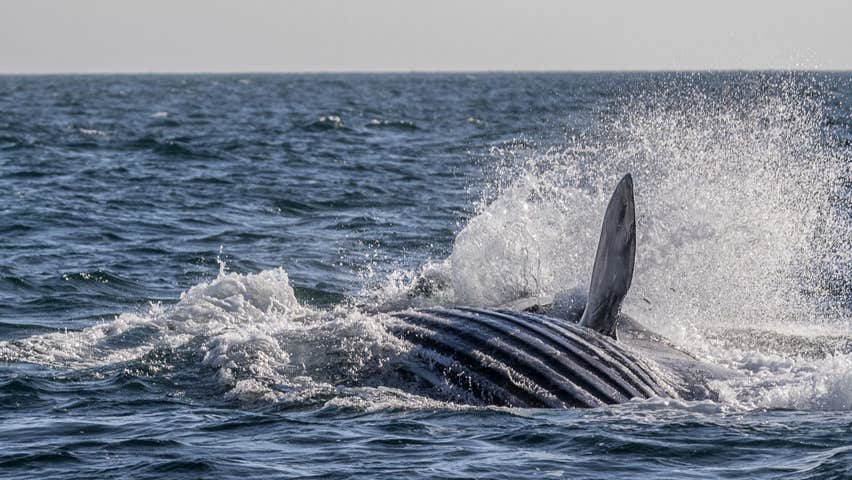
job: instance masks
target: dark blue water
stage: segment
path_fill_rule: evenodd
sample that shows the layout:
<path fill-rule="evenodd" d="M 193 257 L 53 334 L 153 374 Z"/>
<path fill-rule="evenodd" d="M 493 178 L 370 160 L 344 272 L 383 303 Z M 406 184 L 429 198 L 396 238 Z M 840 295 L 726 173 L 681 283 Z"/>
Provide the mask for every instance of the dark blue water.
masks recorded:
<path fill-rule="evenodd" d="M 538 74 L 448 75 L 0 76 L 0 478 L 851 478 L 852 467 L 852 75 L 846 73 Z M 556 411 L 462 407 L 381 386 L 390 362 L 404 347 L 383 330 L 383 312 L 420 306 L 461 304 L 495 306 L 529 295 L 556 294 L 587 284 L 603 206 L 617 179 L 630 171 L 636 182 L 639 239 L 636 275 L 624 310 L 702 359 L 736 373 L 714 385 L 719 401 L 655 399 L 600 409 Z"/>

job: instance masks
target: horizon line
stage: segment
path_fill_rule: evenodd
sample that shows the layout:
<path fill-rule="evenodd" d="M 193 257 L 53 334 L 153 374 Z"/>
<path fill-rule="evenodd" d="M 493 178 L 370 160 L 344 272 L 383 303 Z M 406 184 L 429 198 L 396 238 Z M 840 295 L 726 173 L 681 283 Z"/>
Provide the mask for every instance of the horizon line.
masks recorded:
<path fill-rule="evenodd" d="M 761 72 L 770 73 L 851 73 L 852 68 L 831 69 L 827 68 L 757 68 L 653 69 L 496 69 L 474 70 L 454 69 L 368 70 L 221 70 L 207 70 L 183 71 L 179 70 L 117 71 L 98 70 L 94 71 L 62 71 L 42 72 L 36 71 L 0 72 L 0 76 L 67 76 L 151 75 L 327 75 L 411 74 L 513 74 L 534 73 L 545 74 L 550 73 L 557 74 L 562 73 L 581 74 L 622 73 L 753 73 Z"/>

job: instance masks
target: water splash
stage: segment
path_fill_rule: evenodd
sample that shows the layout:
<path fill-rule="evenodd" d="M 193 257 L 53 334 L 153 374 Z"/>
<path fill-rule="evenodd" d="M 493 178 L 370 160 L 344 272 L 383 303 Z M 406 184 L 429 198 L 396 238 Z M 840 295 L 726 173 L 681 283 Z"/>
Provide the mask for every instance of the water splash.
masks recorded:
<path fill-rule="evenodd" d="M 525 141 L 492 151 L 487 184 L 476 214 L 456 237 L 449 260 L 428 266 L 422 274 L 396 274 L 380 293 L 397 308 L 408 298 L 410 307 L 424 303 L 421 278 L 437 286 L 441 302 L 497 306 L 525 296 L 552 295 L 587 287 L 602 216 L 611 190 L 624 173 L 634 173 L 638 222 L 637 264 L 632 289 L 625 302 L 625 312 L 708 360 L 737 368 L 745 376 L 720 389 L 730 388 L 727 400 L 745 407 L 850 408 L 852 393 L 843 387 L 852 368 L 849 357 L 841 352 L 849 337 L 852 266 L 852 221 L 841 199 L 849 197 L 850 153 L 826 126 L 832 123 L 820 85 L 808 78 L 757 74 L 736 84 L 722 83 L 710 89 L 684 78 L 663 82 L 655 89 L 630 96 L 616 111 L 603 114 L 598 128 L 573 137 L 563 147 L 540 149 Z M 797 337 L 782 350 L 747 352 L 763 359 L 779 355 L 791 364 L 783 371 L 768 369 L 769 381 L 744 367 L 742 345 L 743 325 L 761 332 L 790 334 Z M 834 337 L 836 353 L 826 352 L 818 359 L 797 353 L 816 334 Z"/>
<path fill-rule="evenodd" d="M 0 342 L 0 360 L 41 364 L 97 377 L 121 371 L 137 375 L 158 377 L 191 394 L 216 394 L 225 399 L 303 404 L 314 398 L 339 394 L 341 385 L 356 383 L 393 353 L 399 342 L 386 334 L 375 318 L 342 307 L 329 312 L 312 310 L 298 303 L 286 272 L 280 268 L 247 275 L 228 272 L 220 260 L 220 273 L 214 280 L 196 285 L 184 293 L 175 305 L 152 304 L 145 312 L 120 314 L 115 320 L 77 331 L 39 335 L 19 340 Z"/>
<path fill-rule="evenodd" d="M 742 375 L 717 385 L 725 404 L 741 408 L 849 409 L 852 404 L 848 342 L 852 224 L 837 200 L 850 196 L 842 188 L 849 176 L 850 155 L 826 131 L 826 111 L 809 85 L 783 78 L 720 86 L 711 92 L 682 80 L 629 98 L 615 111 L 603 114 L 598 128 L 571 138 L 561 147 L 538 149 L 530 142 L 514 142 L 491 151 L 492 169 L 476 214 L 457 235 L 449 259 L 428 262 L 418 271 L 396 271 L 376 288 L 368 286 L 358 298 L 324 312 L 300 305 L 283 268 L 247 275 L 229 272 L 221 259 L 218 278 L 189 288 L 174 306 L 151 305 L 146 311 L 122 314 L 115 320 L 75 332 L 49 334 L 0 343 L 0 360 L 31 363 L 95 372 L 114 367 L 170 380 L 180 389 L 207 388 L 227 399 L 300 405 L 330 399 L 333 405 L 437 406 L 381 387 L 388 365 L 406 348 L 381 328 L 381 312 L 431 305 L 465 304 L 496 306 L 525 296 L 558 295 L 586 288 L 605 204 L 622 174 L 634 173 L 639 235 L 635 279 L 624 309 L 631 315 L 709 361 L 733 368 Z M 817 334 L 830 339 L 817 356 L 801 354 Z M 767 333 L 791 337 L 787 342 L 744 343 L 742 338 L 760 338 Z"/>

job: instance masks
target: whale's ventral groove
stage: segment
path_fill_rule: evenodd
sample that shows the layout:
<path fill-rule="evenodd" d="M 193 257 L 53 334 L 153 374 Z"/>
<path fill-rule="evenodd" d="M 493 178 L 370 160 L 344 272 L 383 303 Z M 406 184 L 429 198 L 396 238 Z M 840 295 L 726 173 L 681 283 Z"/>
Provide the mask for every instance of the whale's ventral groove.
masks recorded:
<path fill-rule="evenodd" d="M 440 330 L 434 330 L 411 323 L 401 323 L 393 327 L 392 331 L 404 339 L 422 348 L 429 355 L 424 355 L 424 360 L 434 364 L 435 357 L 434 352 L 450 361 L 438 363 L 440 372 L 448 383 L 470 391 L 474 396 L 485 403 L 494 403 L 498 405 L 538 408 L 559 407 L 549 398 L 542 398 L 541 394 L 533 390 L 536 384 L 471 344 Z"/>
<path fill-rule="evenodd" d="M 577 406 L 588 407 L 601 405 L 601 401 L 595 396 L 574 385 L 571 381 L 552 370 L 541 358 L 547 359 L 549 354 L 538 355 L 526 345 L 516 345 L 520 342 L 509 335 L 502 334 L 498 331 L 493 334 L 481 328 L 479 324 L 470 321 L 464 322 L 450 316 L 444 316 L 442 311 L 420 311 L 411 313 L 408 318 L 414 323 L 428 325 L 441 331 L 444 336 L 455 335 L 469 347 L 481 351 L 503 365 L 506 369 L 511 368 L 539 386 L 568 406 Z M 469 365 L 471 369 L 476 365 Z"/>
<path fill-rule="evenodd" d="M 587 329 L 558 318 L 547 317 L 547 321 L 541 322 L 541 316 L 520 312 L 507 312 L 520 317 L 542 325 L 557 334 L 558 338 L 565 336 L 576 339 L 581 337 L 590 346 L 595 355 L 613 356 L 612 365 L 625 374 L 623 378 L 645 393 L 639 397 L 647 398 L 654 396 L 673 396 L 674 390 L 667 384 L 638 358 L 618 343 L 607 337 L 590 333 Z"/>
<path fill-rule="evenodd" d="M 624 383 L 624 375 L 630 372 L 619 372 L 620 365 L 614 361 L 601 362 L 601 359 L 607 359 L 606 355 L 589 345 L 580 337 L 575 336 L 572 342 L 562 336 L 553 334 L 537 322 L 531 322 L 515 312 L 497 311 L 491 311 L 469 307 L 459 307 L 460 310 L 476 313 L 478 318 L 485 318 L 496 317 L 516 325 L 519 329 L 524 329 L 523 333 L 541 343 L 549 346 L 552 352 L 558 352 L 554 359 L 569 372 L 566 376 L 573 374 L 582 375 L 585 382 L 597 390 L 616 390 L 610 395 L 611 401 L 605 403 L 619 403 L 635 397 L 641 397 L 648 394 L 637 379 L 630 378 L 628 382 Z"/>
<path fill-rule="evenodd" d="M 439 387 L 436 375 L 442 376 L 444 382 L 469 393 L 483 403 L 537 408 L 548 407 L 594 407 L 622 402 L 635 398 L 649 398 L 656 395 L 669 395 L 670 389 L 653 373 L 615 341 L 592 330 L 540 315 L 507 311 L 496 311 L 466 307 L 462 308 L 437 308 L 393 313 L 398 320 L 391 328 L 393 333 L 418 347 L 418 356 L 433 364 L 433 368 L 410 368 L 409 372 L 432 386 Z"/>
<path fill-rule="evenodd" d="M 604 384 L 594 377 L 595 366 L 588 363 L 587 359 L 579 358 L 566 359 L 572 352 L 555 348 L 529 330 L 525 331 L 523 325 L 504 322 L 504 316 L 495 312 L 484 312 L 468 313 L 468 308 L 453 312 L 443 309 L 437 311 L 429 310 L 432 312 L 451 315 L 459 320 L 454 323 L 460 324 L 469 323 L 472 328 L 479 327 L 485 329 L 481 334 L 489 334 L 514 347 L 512 353 L 519 355 L 533 355 L 545 368 L 556 370 L 553 376 L 562 375 L 558 380 L 583 390 L 572 394 L 584 397 L 582 404 L 589 406 L 596 406 L 602 401 L 609 404 L 623 402 L 637 394 L 618 390 L 617 386 Z"/>

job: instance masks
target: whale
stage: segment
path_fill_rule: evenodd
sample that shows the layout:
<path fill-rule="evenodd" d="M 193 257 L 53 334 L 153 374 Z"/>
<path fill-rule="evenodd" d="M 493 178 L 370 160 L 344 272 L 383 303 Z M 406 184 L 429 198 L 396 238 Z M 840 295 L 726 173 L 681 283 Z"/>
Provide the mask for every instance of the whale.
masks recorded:
<path fill-rule="evenodd" d="M 712 381 L 730 375 L 724 369 L 707 364 L 622 312 L 620 307 L 632 284 L 636 252 L 636 216 L 632 175 L 626 174 L 616 186 L 605 211 L 587 295 L 576 295 L 567 306 L 556 307 L 553 298 L 543 297 L 522 299 L 496 308 L 462 306 L 410 309 L 392 313 L 387 326 L 388 332 L 408 345 L 408 355 L 395 366 L 406 387 L 420 395 L 462 404 L 530 408 L 594 408 L 641 399 L 659 398 L 692 400 L 717 399 L 717 395 L 711 387 Z"/>

